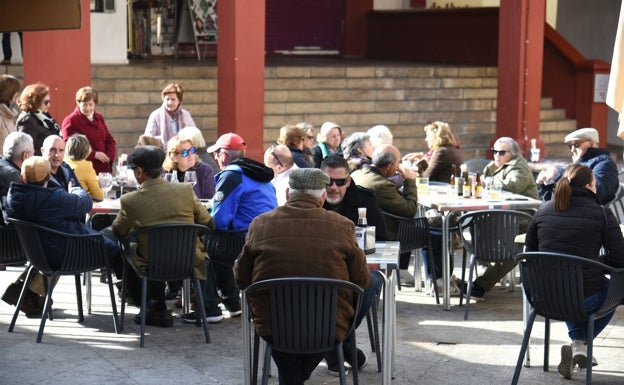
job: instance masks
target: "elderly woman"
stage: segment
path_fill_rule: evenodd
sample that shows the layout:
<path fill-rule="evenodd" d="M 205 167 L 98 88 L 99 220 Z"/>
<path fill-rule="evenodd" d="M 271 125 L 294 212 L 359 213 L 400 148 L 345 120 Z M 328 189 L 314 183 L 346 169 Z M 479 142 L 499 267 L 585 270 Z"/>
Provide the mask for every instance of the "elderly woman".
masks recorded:
<path fill-rule="evenodd" d="M 18 104 L 22 111 L 17 119 L 16 126 L 17 130 L 28 134 L 33 138 L 35 155 L 41 155 L 41 148 L 46 137 L 52 135 L 60 135 L 60 129 L 58 124 L 49 113 L 50 97 L 49 87 L 44 84 L 39 82 L 25 87 L 20 96 Z"/>
<path fill-rule="evenodd" d="M 383 125 L 375 125 L 368 130 L 367 133 L 370 137 L 371 143 L 374 150 L 378 146 L 384 144 L 388 144 L 393 145 L 393 136 L 390 130 L 387 126 Z"/>
<path fill-rule="evenodd" d="M 357 132 L 348 136 L 341 145 L 343 153 L 343 156 L 347 161 L 349 165 L 349 172 L 352 172 L 361 168 L 365 165 L 370 165 L 372 162 L 371 158 L 372 158 L 373 149 L 369 134 L 362 132 Z"/>
<path fill-rule="evenodd" d="M 103 172 L 112 172 L 112 163 L 116 156 L 116 142 L 108 129 L 105 121 L 103 117 L 99 112 L 95 111 L 95 107 L 98 101 L 98 93 L 92 88 L 87 86 L 79 89 L 76 94 L 76 109 L 63 120 L 61 128 L 62 136 L 67 143 L 68 138 L 77 133 L 85 135 L 88 140 L 92 150 L 88 155 L 86 159 L 91 162 L 96 174 Z"/>
<path fill-rule="evenodd" d="M 500 137 L 494 144 L 492 150 L 495 159 L 487 165 L 483 172 L 483 176 L 486 180 L 491 182 L 494 187 L 499 187 L 507 191 L 537 199 L 539 198 L 537 187 L 532 172 L 523 156 L 520 148 L 517 142 L 513 139 L 509 137 Z"/>
<path fill-rule="evenodd" d="M 95 200 L 102 200 L 104 197 L 103 189 L 98 185 L 98 179 L 91 162 L 87 159 L 92 150 L 89 140 L 85 135 L 79 134 L 74 134 L 66 140 L 66 154 L 65 161 L 74 171 L 80 184 L 89 194 Z"/>
<path fill-rule="evenodd" d="M 557 252 L 581 256 L 590 259 L 599 260 L 601 246 L 605 248 L 609 256 L 607 263 L 615 267 L 624 267 L 624 240 L 618 223 L 611 210 L 599 204 L 596 193 L 596 179 L 590 167 L 578 164 L 574 164 L 567 167 L 563 175 L 556 184 L 554 198 L 542 205 L 529 226 L 526 235 L 526 246 L 529 251 L 542 251 Z M 558 372 L 567 379 L 571 378 L 574 368 L 578 364 L 581 369 L 588 365 L 586 356 L 587 322 L 566 322 L 569 337 L 572 341 L 571 345 L 564 345 L 561 349 L 561 362 L 558 367 Z M 583 283 L 586 311 L 591 312 L 596 311 L 604 301 L 609 282 L 601 270 L 591 269 L 583 269 Z M 595 320 L 593 338 L 597 337 L 613 317 L 612 312 L 603 317 Z M 595 360 L 592 365 L 598 365 Z"/>
<path fill-rule="evenodd" d="M 183 99 L 184 90 L 179 84 L 170 83 L 161 91 L 162 105 L 151 113 L 148 119 L 145 131 L 144 133 L 159 138 L 163 147 L 167 144 L 167 142 L 183 128 L 187 126 L 197 126 L 192 118 L 190 113 L 181 106 Z"/>
<path fill-rule="evenodd" d="M 282 127 L 281 126 L 279 139 L 277 139 L 277 143 L 286 145 L 289 148 L 293 158 L 293 162 L 300 168 L 308 168 L 312 167 L 312 164 L 308 162 L 306 155 L 304 152 L 305 143 L 310 141 L 304 129 L 296 125 L 289 124 Z"/>
<path fill-rule="evenodd" d="M 312 148 L 313 159 L 315 168 L 320 168 L 321 161 L 328 156 L 334 154 L 342 155 L 341 143 L 343 138 L 342 128 L 338 124 L 328 121 L 323 124 L 317 137 L 318 144 Z"/>
<path fill-rule="evenodd" d="M 16 131 L 15 120 L 19 113 L 16 102 L 21 86 L 20 80 L 11 75 L 1 75 L 0 78 L 0 148 L 2 148 L 5 138 L 11 133 Z"/>
<path fill-rule="evenodd" d="M 202 162 L 197 154 L 197 149 L 192 141 L 189 137 L 174 136 L 167 142 L 167 156 L 164 162 L 163 167 L 166 172 L 176 172 L 178 182 L 184 182 L 184 176 L 187 171 L 195 171 L 197 176 L 197 182 L 193 189 L 196 195 L 200 199 L 209 199 L 213 197 L 215 191 L 214 170 L 207 164 Z"/>

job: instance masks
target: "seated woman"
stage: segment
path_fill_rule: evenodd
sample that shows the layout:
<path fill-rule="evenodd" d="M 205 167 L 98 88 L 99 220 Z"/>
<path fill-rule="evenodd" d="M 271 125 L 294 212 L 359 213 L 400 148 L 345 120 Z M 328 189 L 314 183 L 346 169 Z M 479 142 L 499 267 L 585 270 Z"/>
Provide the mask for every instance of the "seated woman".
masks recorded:
<path fill-rule="evenodd" d="M 293 162 L 300 168 L 311 168 L 313 164 L 308 161 L 306 153 L 304 152 L 305 148 L 305 144 L 308 136 L 303 128 L 299 127 L 296 125 L 289 124 L 280 128 L 280 135 L 277 141 L 277 143 L 286 145 L 289 149 L 293 158 Z"/>
<path fill-rule="evenodd" d="M 136 149 L 137 148 L 149 145 L 156 146 L 161 146 L 161 144 L 160 140 L 156 137 L 150 135 L 144 134 L 140 135 L 134 148 Z"/>
<path fill-rule="evenodd" d="M 609 254 L 608 264 L 617 267 L 624 267 L 624 239 L 618 223 L 610 209 L 600 205 L 597 200 L 595 176 L 590 168 L 579 164 L 574 164 L 567 167 L 563 175 L 556 184 L 554 198 L 544 203 L 534 217 L 528 228 L 526 236 L 526 250 L 531 251 L 544 251 L 565 253 L 584 257 L 590 259 L 598 260 L 602 246 Z M 586 340 L 587 322 L 566 322 L 572 344 L 561 346 L 561 361 L 557 371 L 569 380 L 577 363 L 581 368 L 586 368 Z M 585 292 L 585 307 L 588 312 L 595 311 L 602 305 L 610 282 L 601 271 L 583 269 L 583 285 Z M 613 316 L 613 312 L 595 321 L 594 328 L 594 338 L 604 329 Z M 592 365 L 598 365 L 596 360 Z"/>
<path fill-rule="evenodd" d="M 362 132 L 355 132 L 347 137 L 341 144 L 344 158 L 346 159 L 349 165 L 349 172 L 352 172 L 361 168 L 365 165 L 370 165 L 372 162 L 371 158 L 372 158 L 373 149 L 369 134 Z"/>
<path fill-rule="evenodd" d="M 88 138 L 82 134 L 74 134 L 68 138 L 66 145 L 66 149 L 68 157 L 64 160 L 73 170 L 77 177 L 81 185 L 93 199 L 99 201 L 103 200 L 104 196 L 103 190 L 98 183 L 98 179 L 91 161 L 86 160 L 87 156 L 91 153 L 92 149 Z"/>
<path fill-rule="evenodd" d="M 197 150 L 191 139 L 188 137 L 175 136 L 167 142 L 167 155 L 163 167 L 166 172 L 177 174 L 177 182 L 184 182 L 185 173 L 188 171 L 195 171 L 197 176 L 197 182 L 192 188 L 199 199 L 209 199 L 213 197 L 215 190 L 214 171 L 210 166 L 202 162 L 197 154 Z"/>

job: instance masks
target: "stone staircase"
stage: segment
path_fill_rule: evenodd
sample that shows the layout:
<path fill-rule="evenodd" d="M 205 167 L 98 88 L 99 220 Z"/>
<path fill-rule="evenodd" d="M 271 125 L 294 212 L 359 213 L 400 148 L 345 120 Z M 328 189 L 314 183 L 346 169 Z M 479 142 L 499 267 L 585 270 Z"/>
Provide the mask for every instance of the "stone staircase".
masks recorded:
<path fill-rule="evenodd" d="M 364 131 L 376 124 L 385 124 L 392 130 L 397 147 L 403 152 L 426 150 L 423 127 L 428 121 L 439 120 L 448 122 L 460 137 L 464 158 L 487 156 L 490 140 L 494 138 L 496 117 L 497 69 L 493 67 L 432 66 L 413 63 L 396 63 L 353 60 L 329 60 L 315 59 L 306 61 L 267 62 L 265 73 L 265 96 L 264 139 L 267 146 L 278 137 L 279 128 L 285 124 L 306 121 L 318 127 L 325 121 L 330 120 L 339 123 L 347 134 L 357 131 Z M 93 86 L 100 92 L 98 106 L 118 144 L 118 153 L 129 153 L 144 129 L 149 113 L 160 105 L 160 92 L 167 83 L 178 82 L 185 88 L 184 105 L 190 112 L 209 144 L 217 139 L 217 69 L 214 61 L 174 60 L 132 61 L 130 65 L 92 65 Z M 566 119 L 563 109 L 553 109 L 551 100 L 545 97 L 541 102 L 540 139 L 546 143 L 546 157 L 568 158 L 570 153 L 561 140 L 566 134 L 575 129 L 575 121 Z"/>

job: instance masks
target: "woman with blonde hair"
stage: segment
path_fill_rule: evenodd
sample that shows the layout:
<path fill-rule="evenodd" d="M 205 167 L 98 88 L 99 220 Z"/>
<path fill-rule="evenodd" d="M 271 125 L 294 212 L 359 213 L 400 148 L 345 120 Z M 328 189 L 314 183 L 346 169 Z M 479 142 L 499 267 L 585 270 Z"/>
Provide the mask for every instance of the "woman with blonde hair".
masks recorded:
<path fill-rule="evenodd" d="M 213 197 L 215 191 L 214 170 L 207 164 L 202 162 L 197 154 L 197 149 L 192 141 L 188 138 L 182 138 L 179 136 L 175 136 L 167 142 L 167 156 L 164 162 L 163 167 L 166 172 L 176 174 L 178 179 L 173 182 L 184 182 L 185 173 L 189 171 L 195 171 L 197 176 L 197 182 L 192 188 L 199 199 L 209 199 Z"/>
<path fill-rule="evenodd" d="M 95 200 L 100 201 L 104 199 L 104 194 L 98 183 L 98 179 L 92 164 L 87 158 L 92 151 L 89 140 L 85 135 L 79 134 L 75 134 L 67 139 L 66 146 L 67 156 L 64 161 L 72 168 L 77 177 L 80 184 L 89 194 Z"/>
<path fill-rule="evenodd" d="M 425 140 L 429 149 L 427 153 L 414 153 L 405 155 L 402 159 L 413 161 L 417 166 L 422 176 L 429 177 L 430 181 L 448 182 L 450 180 L 453 165 L 459 166 L 462 162 L 461 154 L 458 145 L 457 137 L 447 122 L 435 121 L 425 126 L 424 130 L 426 134 Z"/>

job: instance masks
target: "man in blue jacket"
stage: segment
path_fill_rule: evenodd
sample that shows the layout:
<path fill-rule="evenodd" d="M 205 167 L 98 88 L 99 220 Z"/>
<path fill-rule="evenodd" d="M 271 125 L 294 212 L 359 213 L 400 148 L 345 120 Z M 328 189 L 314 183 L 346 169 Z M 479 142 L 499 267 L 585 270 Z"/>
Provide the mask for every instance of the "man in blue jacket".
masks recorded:
<path fill-rule="evenodd" d="M 246 230 L 254 218 L 261 214 L 272 210 L 278 206 L 275 189 L 271 182 L 274 174 L 272 169 L 254 160 L 244 157 L 246 146 L 244 139 L 235 133 L 228 133 L 219 137 L 216 143 L 208 148 L 207 152 L 213 154 L 221 170 L 215 177 L 216 188 L 211 211 L 217 230 Z M 227 266 L 211 261 L 208 265 L 208 281 L 213 274 L 216 287 L 219 291 L 226 309 L 233 316 L 239 316 L 241 312 L 239 291 L 235 281 L 232 266 Z M 214 295 L 212 292 L 205 295 Z"/>
<path fill-rule="evenodd" d="M 618 171 L 616 164 L 611 158 L 607 149 L 598 148 L 599 140 L 598 130 L 591 128 L 582 128 L 569 134 L 564 138 L 564 142 L 569 145 L 573 163 L 584 165 L 592 169 L 596 179 L 596 193 L 599 203 L 603 205 L 608 203 L 614 199 L 619 186 Z M 552 167 L 539 173 L 536 180 L 540 194 L 546 200 L 550 200 L 554 191 L 554 187 L 557 181 L 562 177 L 564 169 Z"/>

